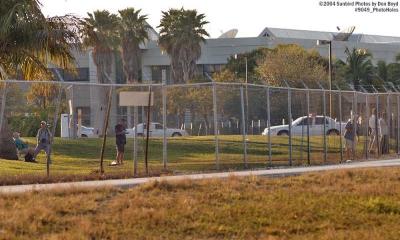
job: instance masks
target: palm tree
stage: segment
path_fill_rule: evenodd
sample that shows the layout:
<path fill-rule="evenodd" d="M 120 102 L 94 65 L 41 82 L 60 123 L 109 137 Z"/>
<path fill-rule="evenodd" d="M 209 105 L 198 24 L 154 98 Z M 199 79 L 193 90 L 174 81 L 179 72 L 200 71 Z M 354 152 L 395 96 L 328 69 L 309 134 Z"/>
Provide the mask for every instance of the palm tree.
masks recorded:
<path fill-rule="evenodd" d="M 198 14 L 196 10 L 186 10 L 182 8 L 180 9 L 171 9 L 167 12 L 162 12 L 163 15 L 159 26 L 157 27 L 161 28 L 160 33 L 159 44 L 169 55 L 171 59 L 171 64 L 172 76 L 175 82 L 187 82 L 194 77 L 196 69 L 196 61 L 201 57 L 201 43 L 205 41 L 204 37 L 209 35 L 203 26 L 209 22 L 204 20 L 205 16 L 204 14 Z"/>
<path fill-rule="evenodd" d="M 13 77 L 20 76 L 25 79 L 33 78 L 38 74 L 44 74 L 51 75 L 47 68 L 47 64 L 50 62 L 55 65 L 64 68 L 74 68 L 74 58 L 71 51 L 74 48 L 80 49 L 80 20 L 72 16 L 68 16 L 45 18 L 40 9 L 40 2 L 37 0 L 9 0 L 4 2 L 0 6 L 0 80 L 9 77 Z M 17 159 L 15 147 L 13 143 L 11 131 L 6 122 L 8 121 L 4 121 L 0 129 L 0 158 L 11 159 Z M 5 100 L 0 95 L 0 102 Z M 0 85 L 0 89 L 5 87 L 5 85 Z"/>
<path fill-rule="evenodd" d="M 350 51 L 346 46 L 345 53 L 347 57 L 346 62 L 348 68 L 347 73 L 347 78 L 351 80 L 356 90 L 359 90 L 361 81 L 366 83 L 370 83 L 372 78 L 373 72 L 373 66 L 371 60 L 372 55 L 368 51 L 364 49 L 358 49 L 354 48 Z"/>
<path fill-rule="evenodd" d="M 74 68 L 74 58 L 71 51 L 73 48 L 80 49 L 80 29 L 81 21 L 75 17 L 66 15 L 67 16 L 45 18 L 41 11 L 38 0 L 11 0 L 3 3 L 0 7 L 0 65 L 8 76 L 15 76 L 17 67 L 24 78 L 29 79 L 39 71 L 43 73 L 50 73 L 47 68 L 47 63 L 51 63 L 65 68 Z"/>
<path fill-rule="evenodd" d="M 141 67 L 140 63 L 141 55 L 140 44 L 145 42 L 148 38 L 148 31 L 149 26 L 146 21 L 148 16 L 139 14 L 141 10 L 134 11 L 136 10 L 133 8 L 128 8 L 119 11 L 120 16 L 121 16 L 119 29 L 120 31 L 122 60 L 124 73 L 128 83 L 134 83 L 138 82 L 139 78 L 139 72 Z"/>
<path fill-rule="evenodd" d="M 87 48 L 92 47 L 92 57 L 97 70 L 97 79 L 99 83 L 111 83 L 111 74 L 113 69 L 114 63 L 115 52 L 119 44 L 118 24 L 119 20 L 118 16 L 116 14 L 112 14 L 105 10 L 100 11 L 98 10 L 88 14 L 88 18 L 85 18 L 84 33 L 84 44 Z M 108 94 L 108 89 L 99 87 L 99 88 L 92 89 L 91 94 L 98 100 L 98 104 L 92 107 L 95 116 L 93 125 L 96 130 L 97 134 L 101 134 L 103 131 L 104 120 L 106 113 Z"/>
<path fill-rule="evenodd" d="M 84 45 L 87 47 L 93 47 L 92 57 L 97 68 L 97 77 L 99 83 L 108 83 L 110 82 L 108 77 L 111 75 L 114 58 L 114 52 L 117 47 L 119 43 L 118 26 L 118 15 L 109 13 L 107 10 L 97 10 L 92 13 L 88 13 L 88 17 L 85 18 L 84 33 Z"/>
<path fill-rule="evenodd" d="M 384 61 L 381 60 L 377 62 L 376 71 L 377 71 L 377 75 L 382 81 L 387 82 L 388 80 L 388 64 Z"/>

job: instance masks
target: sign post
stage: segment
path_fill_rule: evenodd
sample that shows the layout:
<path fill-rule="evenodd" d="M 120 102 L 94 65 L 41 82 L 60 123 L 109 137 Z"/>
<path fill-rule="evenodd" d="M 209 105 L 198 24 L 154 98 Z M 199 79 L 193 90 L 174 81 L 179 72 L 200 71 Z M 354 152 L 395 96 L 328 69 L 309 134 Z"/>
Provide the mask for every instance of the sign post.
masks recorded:
<path fill-rule="evenodd" d="M 150 110 L 154 103 L 154 95 L 151 90 L 148 92 L 141 92 L 137 91 L 121 92 L 119 94 L 119 105 L 128 107 L 133 106 L 135 107 L 134 116 L 135 131 L 134 132 L 134 160 L 133 158 L 134 164 L 134 176 L 138 175 L 137 174 L 137 125 L 138 127 L 137 116 L 138 113 L 137 108 L 139 106 L 148 106 L 147 120 L 146 149 L 145 156 L 145 160 L 146 174 L 148 174 L 148 163 L 147 159 L 148 155 L 148 145 L 150 124 Z"/>

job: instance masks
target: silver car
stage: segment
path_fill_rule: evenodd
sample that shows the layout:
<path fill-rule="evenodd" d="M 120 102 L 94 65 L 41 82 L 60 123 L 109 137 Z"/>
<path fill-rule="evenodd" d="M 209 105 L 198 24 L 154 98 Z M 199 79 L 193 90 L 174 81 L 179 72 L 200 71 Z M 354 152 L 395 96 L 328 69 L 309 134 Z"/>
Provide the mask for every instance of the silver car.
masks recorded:
<path fill-rule="evenodd" d="M 319 135 L 324 135 L 324 116 L 310 116 L 308 119 L 307 116 L 304 116 L 299 118 L 292 122 L 292 126 L 291 130 L 292 136 L 301 136 L 307 135 L 307 125 L 309 129 L 310 135 L 318 136 Z M 343 133 L 346 123 L 341 123 L 329 117 L 325 117 L 325 130 L 327 135 L 339 135 L 341 127 Z M 286 123 L 286 125 L 270 126 L 271 135 L 276 135 L 280 136 L 285 135 L 289 135 L 289 127 Z M 268 128 L 265 128 L 261 135 L 268 135 Z M 310 124 L 308 124 L 309 120 Z"/>
<path fill-rule="evenodd" d="M 163 125 L 159 123 L 155 122 L 150 123 L 149 136 L 152 137 L 163 137 L 164 133 Z M 174 128 L 166 128 L 166 136 L 171 137 L 189 136 L 187 135 L 189 134 L 185 130 Z M 147 132 L 146 124 L 145 123 L 141 123 L 137 125 L 137 135 L 140 136 L 145 136 Z M 133 129 L 127 129 L 127 134 L 126 136 L 133 139 L 134 135 L 135 127 L 131 128 Z"/>

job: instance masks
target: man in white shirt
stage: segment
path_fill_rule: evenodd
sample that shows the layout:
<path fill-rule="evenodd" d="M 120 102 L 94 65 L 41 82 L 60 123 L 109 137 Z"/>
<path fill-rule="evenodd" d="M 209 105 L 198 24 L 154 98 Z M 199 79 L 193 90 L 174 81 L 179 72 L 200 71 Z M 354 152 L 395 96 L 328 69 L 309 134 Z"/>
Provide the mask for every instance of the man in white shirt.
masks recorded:
<path fill-rule="evenodd" d="M 370 143 L 368 149 L 368 150 L 371 154 L 373 151 L 374 146 L 376 151 L 377 148 L 376 147 L 376 144 L 378 144 L 379 138 L 377 138 L 377 127 L 379 130 L 379 122 L 377 121 L 376 114 L 376 110 L 374 107 L 372 110 L 372 113 L 369 119 L 370 138 Z"/>

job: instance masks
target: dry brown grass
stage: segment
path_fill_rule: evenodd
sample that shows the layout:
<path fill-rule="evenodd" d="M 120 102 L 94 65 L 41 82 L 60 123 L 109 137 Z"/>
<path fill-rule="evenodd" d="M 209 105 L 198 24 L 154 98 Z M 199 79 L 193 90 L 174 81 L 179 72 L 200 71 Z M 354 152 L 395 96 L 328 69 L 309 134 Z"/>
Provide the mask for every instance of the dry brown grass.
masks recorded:
<path fill-rule="evenodd" d="M 323 173 L 315 173 L 294 177 L 272 179 L 256 177 L 238 178 L 232 177 L 228 179 L 218 180 L 167 182 L 155 182 L 131 189 L 78 190 L 47 192 L 36 192 L 19 195 L 2 195 L 0 201 L 0 239 L 400 239 L 400 168 L 383 168 L 379 169 L 334 171 Z"/>

